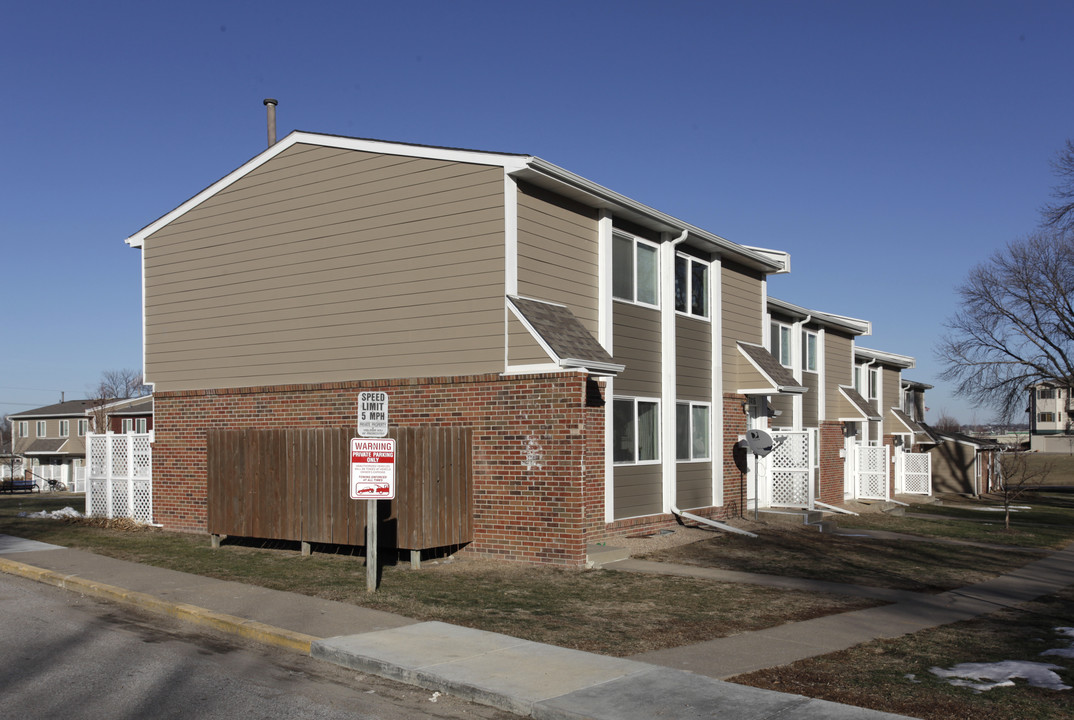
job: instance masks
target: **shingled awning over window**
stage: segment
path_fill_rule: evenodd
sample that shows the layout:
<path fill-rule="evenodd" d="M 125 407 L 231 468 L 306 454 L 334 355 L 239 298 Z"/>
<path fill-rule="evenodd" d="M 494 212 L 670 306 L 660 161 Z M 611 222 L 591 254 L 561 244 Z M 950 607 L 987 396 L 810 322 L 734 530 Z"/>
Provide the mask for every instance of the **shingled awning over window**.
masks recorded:
<path fill-rule="evenodd" d="M 808 389 L 796 380 L 790 370 L 781 365 L 771 352 L 762 346 L 739 341 L 736 346 L 747 364 L 740 372 L 740 384 L 744 386 L 736 391 L 743 394 L 796 394 L 805 393 Z"/>
<path fill-rule="evenodd" d="M 915 444 L 925 444 L 938 443 L 939 441 L 931 435 L 928 431 L 922 424 L 915 421 L 904 411 L 898 408 L 891 408 L 890 411 L 895 418 L 913 434 Z"/>
<path fill-rule="evenodd" d="M 522 323 L 553 361 L 562 368 L 583 368 L 596 375 L 614 375 L 623 371 L 624 366 L 615 362 L 611 356 L 582 324 L 569 308 L 560 304 L 508 295 L 510 307 Z"/>
<path fill-rule="evenodd" d="M 851 387 L 840 385 L 838 389 L 842 397 L 840 404 L 838 420 L 843 421 L 858 422 L 866 420 L 873 421 L 881 421 L 881 415 L 858 391 Z"/>

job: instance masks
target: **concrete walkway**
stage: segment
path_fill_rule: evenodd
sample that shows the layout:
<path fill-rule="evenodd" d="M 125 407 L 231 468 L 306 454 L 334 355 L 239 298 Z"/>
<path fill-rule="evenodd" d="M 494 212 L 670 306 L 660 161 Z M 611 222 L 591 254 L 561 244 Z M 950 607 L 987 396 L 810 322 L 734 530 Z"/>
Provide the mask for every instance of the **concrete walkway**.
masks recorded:
<path fill-rule="evenodd" d="M 187 620 L 262 642 L 293 649 L 355 670 L 447 693 L 540 720 L 651 720 L 655 718 L 734 718 L 738 720 L 822 720 L 878 720 L 901 716 L 724 682 L 706 674 L 674 668 L 666 657 L 659 662 L 611 657 L 557 647 L 437 622 L 419 622 L 400 616 L 346 604 L 136 564 L 89 553 L 0 535 L 0 570 L 88 595 Z M 680 664 L 709 668 L 697 659 L 698 646 L 684 648 Z M 773 655 L 771 665 L 787 662 L 786 653 Z"/>

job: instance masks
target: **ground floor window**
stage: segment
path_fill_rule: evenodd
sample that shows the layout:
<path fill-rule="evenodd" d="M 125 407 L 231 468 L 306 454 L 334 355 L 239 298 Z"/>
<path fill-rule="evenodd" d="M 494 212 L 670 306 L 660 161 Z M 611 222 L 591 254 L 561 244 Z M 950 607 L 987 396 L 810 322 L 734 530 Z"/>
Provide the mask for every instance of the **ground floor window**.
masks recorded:
<path fill-rule="evenodd" d="M 632 398 L 615 398 L 613 404 L 613 460 L 617 463 L 638 463 L 655 462 L 659 460 L 659 402 L 654 399 Z"/>
<path fill-rule="evenodd" d="M 710 451 L 710 405 L 706 403 L 679 402 L 676 406 L 676 454 L 677 460 L 709 460 L 711 456 Z"/>

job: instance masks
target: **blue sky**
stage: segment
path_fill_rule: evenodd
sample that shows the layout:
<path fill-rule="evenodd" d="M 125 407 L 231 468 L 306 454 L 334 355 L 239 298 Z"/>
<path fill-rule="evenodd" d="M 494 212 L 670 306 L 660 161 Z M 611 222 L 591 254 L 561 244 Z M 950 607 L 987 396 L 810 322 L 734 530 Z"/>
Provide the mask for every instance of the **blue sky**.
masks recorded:
<path fill-rule="evenodd" d="M 806 307 L 871 320 L 875 332 L 860 345 L 917 357 L 918 367 L 905 376 L 938 386 L 929 394 L 930 420 L 943 409 L 963 422 L 990 420 L 992 412 L 970 407 L 939 380 L 933 349 L 956 305 L 955 288 L 975 263 L 1035 228 L 1054 181 L 1049 162 L 1074 131 L 1073 3 L 1067 2 L 315 2 L 8 3 L 0 29 L 0 66 L 4 67 L 0 214 L 8 344 L 0 363 L 0 414 L 84 396 L 106 369 L 141 367 L 140 256 L 122 240 L 265 149 L 265 97 L 279 98 L 279 136 L 293 129 L 418 143 L 533 154 L 736 242 L 791 252 L 793 273 L 769 280 L 772 295 Z"/>

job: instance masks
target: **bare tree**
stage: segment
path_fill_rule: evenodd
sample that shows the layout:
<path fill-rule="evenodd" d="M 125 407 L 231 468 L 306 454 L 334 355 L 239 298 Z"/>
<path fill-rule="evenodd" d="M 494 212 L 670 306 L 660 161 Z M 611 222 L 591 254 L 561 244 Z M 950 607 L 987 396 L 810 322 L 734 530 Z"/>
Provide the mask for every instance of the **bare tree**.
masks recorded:
<path fill-rule="evenodd" d="M 101 433 L 106 431 L 107 410 L 106 406 L 115 401 L 145 396 L 151 392 L 149 386 L 144 384 L 141 372 L 131 369 L 120 369 L 103 371 L 98 385 L 90 392 L 92 419 L 95 432 Z"/>
<path fill-rule="evenodd" d="M 1058 183 L 1053 189 L 1053 196 L 1057 201 L 1043 207 L 1041 211 L 1044 226 L 1066 231 L 1074 231 L 1074 142 L 1067 140 L 1065 147 L 1058 153 L 1052 164 L 1053 170 L 1059 179 Z"/>
<path fill-rule="evenodd" d="M 943 432 L 960 432 L 961 428 L 960 424 L 955 418 L 943 411 L 942 410 L 940 416 L 933 427 L 937 430 Z"/>
<path fill-rule="evenodd" d="M 1000 464 L 1002 476 L 998 489 L 1003 504 L 1005 519 L 1005 529 L 1009 532 L 1012 505 L 1026 493 L 1040 488 L 1053 470 L 1054 463 L 1042 460 L 1038 454 L 1031 458 L 1028 452 L 1003 452 Z"/>
<path fill-rule="evenodd" d="M 957 382 L 959 392 L 981 404 L 997 408 L 1005 421 L 1024 409 L 1027 385 L 1043 380 L 1066 382 L 1074 373 L 1074 231 L 1043 231 L 1008 245 L 971 270 L 967 279 L 958 289 L 961 309 L 946 323 L 947 331 L 936 351 L 937 358 L 944 364 L 942 379 Z"/>

